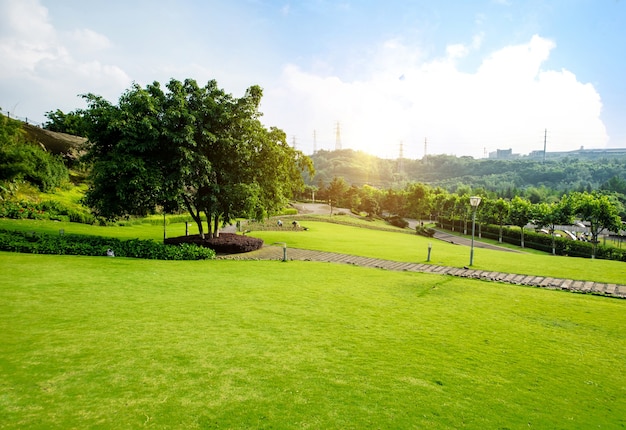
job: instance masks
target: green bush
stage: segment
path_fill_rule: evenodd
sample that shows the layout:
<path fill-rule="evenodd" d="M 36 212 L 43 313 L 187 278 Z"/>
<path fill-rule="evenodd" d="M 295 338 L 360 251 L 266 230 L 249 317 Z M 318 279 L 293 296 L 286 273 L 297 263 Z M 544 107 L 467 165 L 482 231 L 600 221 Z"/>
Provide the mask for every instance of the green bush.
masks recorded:
<path fill-rule="evenodd" d="M 89 213 L 67 208 L 63 204 L 56 201 L 45 201 L 37 203 L 27 201 L 5 200 L 0 200 L 0 218 L 21 219 L 47 219 L 61 221 L 68 221 L 80 223 L 91 224 L 95 224 L 95 217 Z"/>
<path fill-rule="evenodd" d="M 56 235 L 0 230 L 0 250 L 25 253 L 45 254 L 101 256 L 107 255 L 107 250 L 112 249 L 117 257 L 169 260 L 190 260 L 211 259 L 215 257 L 215 251 L 205 248 L 190 244 L 185 244 L 173 246 L 155 242 L 151 240 L 122 240 L 97 236 L 75 235 Z"/>
<path fill-rule="evenodd" d="M 408 227 L 409 223 L 403 218 L 399 216 L 392 216 L 387 218 L 386 217 L 386 221 L 395 227 L 404 228 Z"/>
<path fill-rule="evenodd" d="M 416 234 L 421 235 L 427 237 L 433 237 L 436 231 L 432 228 L 430 228 L 418 225 L 417 227 L 416 225 Z"/>

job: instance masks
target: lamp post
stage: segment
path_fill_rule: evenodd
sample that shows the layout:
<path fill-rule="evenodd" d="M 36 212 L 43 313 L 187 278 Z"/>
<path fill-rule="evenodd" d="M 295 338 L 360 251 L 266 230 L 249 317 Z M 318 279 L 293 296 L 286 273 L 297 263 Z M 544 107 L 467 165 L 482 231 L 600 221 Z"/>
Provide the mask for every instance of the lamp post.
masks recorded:
<path fill-rule="evenodd" d="M 477 196 L 470 196 L 470 204 L 473 210 L 472 219 L 472 233 L 471 244 L 470 257 L 470 261 L 469 265 L 472 266 L 473 264 L 474 245 L 475 227 L 475 223 L 476 211 L 481 201 L 481 197 Z"/>

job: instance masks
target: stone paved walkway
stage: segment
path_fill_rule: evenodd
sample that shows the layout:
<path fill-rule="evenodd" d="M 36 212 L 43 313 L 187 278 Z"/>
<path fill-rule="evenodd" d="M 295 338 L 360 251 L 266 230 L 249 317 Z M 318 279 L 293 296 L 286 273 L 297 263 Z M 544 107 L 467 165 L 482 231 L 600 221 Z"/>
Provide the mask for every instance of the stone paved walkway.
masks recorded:
<path fill-rule="evenodd" d="M 469 278 L 552 289 L 557 289 L 626 299 L 626 285 L 592 282 L 548 277 L 523 275 L 435 265 L 430 264 L 401 262 L 335 253 L 291 248 L 287 248 L 287 260 L 312 261 L 349 264 L 365 267 L 377 268 L 387 270 L 420 272 Z M 279 246 L 265 246 L 259 250 L 248 253 L 227 255 L 218 257 L 224 259 L 251 260 L 283 260 L 283 248 Z"/>

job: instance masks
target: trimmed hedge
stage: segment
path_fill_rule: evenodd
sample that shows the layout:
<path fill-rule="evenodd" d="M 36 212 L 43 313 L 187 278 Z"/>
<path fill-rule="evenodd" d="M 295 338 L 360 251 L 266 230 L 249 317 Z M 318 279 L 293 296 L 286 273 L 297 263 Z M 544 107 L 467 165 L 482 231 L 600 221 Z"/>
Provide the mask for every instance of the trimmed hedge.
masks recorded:
<path fill-rule="evenodd" d="M 213 259 L 216 254 L 212 249 L 200 247 L 192 244 L 167 245 L 150 240 L 141 240 L 137 239 L 123 240 L 112 238 L 71 234 L 57 235 L 4 230 L 0 230 L 0 250 L 25 253 L 67 255 L 106 256 L 108 249 L 112 249 L 115 256 L 148 259 L 171 260 L 194 260 Z"/>
<path fill-rule="evenodd" d="M 565 237 L 555 237 L 555 253 L 559 255 L 590 258 L 592 253 L 593 244 L 589 242 L 573 240 Z M 536 233 L 532 230 L 524 229 L 524 246 L 527 248 L 536 249 L 548 253 L 552 253 L 552 237 L 549 235 Z M 622 261 L 626 261 L 626 250 L 600 244 L 596 246 L 596 258 Z M 503 227 L 502 234 L 502 240 L 503 242 L 519 246 L 521 242 L 521 230 L 518 228 Z M 480 229 L 482 237 L 495 240 L 499 239 L 499 226 L 488 224 L 481 224 Z M 452 230 L 453 221 L 449 219 L 440 218 L 438 224 L 442 229 Z M 454 224 L 458 225 L 459 221 L 455 219 Z"/>

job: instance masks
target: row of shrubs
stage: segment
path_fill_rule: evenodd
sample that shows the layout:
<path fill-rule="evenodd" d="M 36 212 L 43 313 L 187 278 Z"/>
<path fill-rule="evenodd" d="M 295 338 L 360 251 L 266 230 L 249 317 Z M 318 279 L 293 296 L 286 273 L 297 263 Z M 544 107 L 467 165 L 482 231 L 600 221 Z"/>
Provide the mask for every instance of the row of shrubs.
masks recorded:
<path fill-rule="evenodd" d="M 216 254 L 214 250 L 192 244 L 167 245 L 150 240 L 141 240 L 137 239 L 125 240 L 95 236 L 68 234 L 49 234 L 3 230 L 0 230 L 0 250 L 25 253 L 67 255 L 106 256 L 109 249 L 118 257 L 126 257 L 148 259 L 171 260 L 196 260 L 213 259 Z"/>
<path fill-rule="evenodd" d="M 45 201 L 37 203 L 21 200 L 22 201 L 8 200 L 0 200 L 0 218 L 21 219 L 53 220 L 60 221 L 66 221 L 87 224 L 95 224 L 96 218 L 89 213 L 75 210 L 66 207 L 60 203 L 55 201 Z"/>
<path fill-rule="evenodd" d="M 564 237 L 555 237 L 555 251 L 556 255 L 562 255 L 578 257 L 591 257 L 593 249 L 593 244 L 589 242 L 574 240 Z M 550 253 L 552 252 L 552 236 L 524 229 L 524 247 L 531 248 Z M 596 251 L 596 258 L 622 261 L 626 261 L 626 249 L 620 249 L 610 246 L 605 246 L 601 244 L 597 244 Z M 521 242 L 521 230 L 517 228 L 503 227 L 502 234 L 502 241 L 508 243 L 519 246 Z M 499 240 L 499 226 L 488 224 L 482 224 L 480 227 L 480 233 L 482 237 L 495 240 Z M 440 218 L 438 223 L 443 229 L 452 230 L 453 222 L 452 220 Z M 479 225 L 476 226 L 476 234 L 478 234 Z M 459 221 L 455 219 L 454 223 L 458 226 Z"/>

